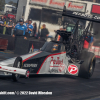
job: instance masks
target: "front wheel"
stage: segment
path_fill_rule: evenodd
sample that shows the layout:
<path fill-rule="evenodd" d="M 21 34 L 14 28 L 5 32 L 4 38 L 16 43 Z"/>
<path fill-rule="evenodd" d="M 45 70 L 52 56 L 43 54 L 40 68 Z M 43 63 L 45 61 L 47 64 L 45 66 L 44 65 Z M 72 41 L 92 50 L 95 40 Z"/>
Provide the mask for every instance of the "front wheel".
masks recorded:
<path fill-rule="evenodd" d="M 22 58 L 21 57 L 17 57 L 15 60 L 13 67 L 18 68 L 22 68 Z M 12 77 L 13 81 L 19 81 L 17 80 L 21 77 L 20 76 L 19 74 L 12 74 Z"/>
<path fill-rule="evenodd" d="M 94 53 L 89 52 L 85 51 L 83 51 L 80 55 L 79 60 L 83 60 L 84 62 L 81 64 L 79 72 L 79 77 L 81 77 L 89 79 L 93 74 L 95 66 L 96 59 Z"/>

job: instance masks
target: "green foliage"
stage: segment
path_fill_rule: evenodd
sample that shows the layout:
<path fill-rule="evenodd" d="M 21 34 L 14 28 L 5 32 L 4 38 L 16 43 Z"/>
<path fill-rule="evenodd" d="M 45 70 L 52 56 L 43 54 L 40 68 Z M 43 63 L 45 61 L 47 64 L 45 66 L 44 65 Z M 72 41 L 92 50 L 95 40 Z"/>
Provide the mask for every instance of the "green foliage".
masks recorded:
<path fill-rule="evenodd" d="M 8 4 L 12 5 L 16 7 L 17 3 L 16 3 L 12 1 L 11 0 Z"/>
<path fill-rule="evenodd" d="M 5 0 L 0 0 L 0 11 L 3 11 L 4 10 Z"/>

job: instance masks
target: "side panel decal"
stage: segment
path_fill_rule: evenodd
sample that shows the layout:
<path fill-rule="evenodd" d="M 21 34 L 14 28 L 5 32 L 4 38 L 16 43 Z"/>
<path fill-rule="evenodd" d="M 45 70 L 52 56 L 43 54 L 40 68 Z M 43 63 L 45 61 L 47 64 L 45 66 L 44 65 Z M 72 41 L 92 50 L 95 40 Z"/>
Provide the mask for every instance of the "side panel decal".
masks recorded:
<path fill-rule="evenodd" d="M 46 61 L 48 61 L 48 58 L 54 56 L 66 53 L 67 52 L 61 52 L 59 53 L 52 54 L 48 56 L 47 56 L 41 65 L 37 73 L 38 75 L 40 71 Z"/>

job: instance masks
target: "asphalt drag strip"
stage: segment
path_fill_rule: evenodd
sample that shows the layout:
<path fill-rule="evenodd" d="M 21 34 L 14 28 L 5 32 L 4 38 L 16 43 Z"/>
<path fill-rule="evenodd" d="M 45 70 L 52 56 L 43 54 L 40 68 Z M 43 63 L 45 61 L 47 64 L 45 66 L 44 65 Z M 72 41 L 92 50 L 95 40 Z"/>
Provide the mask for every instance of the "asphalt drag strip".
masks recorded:
<path fill-rule="evenodd" d="M 16 92 L 16 94 L 14 95 L 1 95 L 0 93 L 0 100 L 29 100 L 27 99 L 33 100 L 33 99 L 37 100 L 41 99 L 42 100 L 61 100 L 100 100 L 100 68 L 99 63 L 97 63 L 93 77 L 90 79 L 85 79 L 77 77 L 70 76 L 64 75 L 31 75 L 29 79 L 26 79 L 23 77 L 22 76 L 18 82 L 13 82 L 11 76 L 3 77 L 1 75 L 0 80 L 0 92 L 3 91 L 12 92 Z M 27 92 L 31 91 L 32 92 L 40 92 L 38 91 L 47 92 L 52 92 L 52 95 L 43 95 L 45 94 L 40 95 L 32 94 L 33 95 L 25 94 L 27 95 L 17 94 L 21 92 L 22 91 Z"/>

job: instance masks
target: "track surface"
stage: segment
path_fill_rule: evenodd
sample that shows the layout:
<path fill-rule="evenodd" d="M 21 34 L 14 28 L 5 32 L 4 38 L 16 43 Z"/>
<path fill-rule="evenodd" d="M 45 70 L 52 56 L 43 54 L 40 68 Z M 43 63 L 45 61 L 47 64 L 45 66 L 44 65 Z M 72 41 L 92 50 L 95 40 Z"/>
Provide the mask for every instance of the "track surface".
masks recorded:
<path fill-rule="evenodd" d="M 17 83 L 12 81 L 11 77 L 0 77 L 0 91 L 34 91 L 45 91 L 43 92 L 49 91 L 53 93 L 52 95 L 48 96 L 41 96 L 37 95 L 27 96 L 21 96 L 17 95 L 13 96 L 0 96 L 0 100 L 40 100 L 38 99 L 43 100 L 100 100 L 99 96 L 100 96 L 100 69 L 99 62 L 96 66 L 94 74 L 92 78 L 88 80 L 89 79 L 84 79 L 76 77 L 69 76 L 53 75 L 38 75 L 32 76 L 28 79 L 21 78 Z M 97 99 L 98 97 L 99 99 Z"/>
<path fill-rule="evenodd" d="M 6 95 L 2 96 L 0 94 L 0 100 L 100 100 L 100 67 L 100 63 L 97 63 L 96 66 L 94 74 L 91 79 L 84 79 L 77 77 L 70 76 L 52 75 L 40 75 L 30 76 L 30 79 L 20 78 L 19 82 L 13 82 L 11 78 L 11 76 L 7 77 L 0 77 L 0 92 L 3 91 L 7 91 L 11 92 L 18 91 L 33 91 L 31 92 L 37 91 L 41 91 L 45 92 L 47 91 L 52 92 L 52 95 L 46 96 L 34 95 L 30 96 L 30 95 L 23 96 L 19 95 L 9 96 Z M 9 58 L 14 56 L 10 54 L 11 55 L 7 54 L 0 54 L 0 58 L 3 59 Z M 5 57 L 5 55 L 6 55 L 6 58 Z"/>

